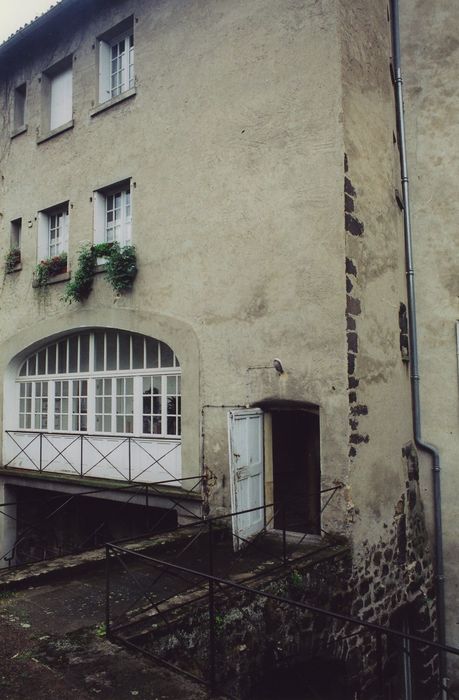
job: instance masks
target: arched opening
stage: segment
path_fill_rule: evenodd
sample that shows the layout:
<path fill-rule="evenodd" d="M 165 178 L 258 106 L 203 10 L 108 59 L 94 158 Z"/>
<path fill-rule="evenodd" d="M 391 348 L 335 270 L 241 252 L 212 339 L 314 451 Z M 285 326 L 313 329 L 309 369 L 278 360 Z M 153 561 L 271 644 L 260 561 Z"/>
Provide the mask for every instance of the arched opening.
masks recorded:
<path fill-rule="evenodd" d="M 329 700 L 350 700 L 351 696 L 346 677 L 346 668 L 344 662 L 334 659 L 318 657 L 306 660 L 302 660 L 285 668 L 278 668 L 272 667 L 265 670 L 263 680 L 257 687 L 253 688 L 251 696 L 254 700 L 300 700 L 312 700 L 316 698 L 323 698 Z"/>
<path fill-rule="evenodd" d="M 268 399 L 257 403 L 267 417 L 268 426 L 265 442 L 266 463 L 265 467 L 266 499 L 274 503 L 274 529 L 286 528 L 288 532 L 319 535 L 321 530 L 321 498 L 320 493 L 321 483 L 320 460 L 320 416 L 318 406 L 296 401 Z"/>
<path fill-rule="evenodd" d="M 143 335 L 119 330 L 98 328 L 81 331 L 55 339 L 42 345 L 21 359 L 12 390 L 4 396 L 9 418 L 6 432 L 4 462 L 5 466 L 133 481 L 159 481 L 179 478 L 181 470 L 180 454 L 181 438 L 181 367 L 173 350 L 165 342 Z"/>

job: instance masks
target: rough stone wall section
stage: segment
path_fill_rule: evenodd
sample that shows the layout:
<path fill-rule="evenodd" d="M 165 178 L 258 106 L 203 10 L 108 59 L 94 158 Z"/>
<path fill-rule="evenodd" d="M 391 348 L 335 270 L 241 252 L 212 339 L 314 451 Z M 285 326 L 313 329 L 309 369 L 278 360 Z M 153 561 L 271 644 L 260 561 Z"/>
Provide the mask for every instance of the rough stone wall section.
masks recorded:
<path fill-rule="evenodd" d="M 413 444 L 409 443 L 401 450 L 407 477 L 404 491 L 395 505 L 392 520 L 386 524 L 377 543 L 367 544 L 365 554 L 356 565 L 350 555 L 329 557 L 312 563 L 298 562 L 297 566 L 276 580 L 261 584 L 262 588 L 283 597 L 353 616 L 365 621 L 399 629 L 403 618 L 408 619 L 411 633 L 431 640 L 435 639 L 435 597 L 432 566 L 419 486 L 418 458 Z M 301 611 L 286 604 L 280 604 L 250 593 L 219 588 L 216 597 L 216 659 L 219 684 L 234 697 L 248 698 L 270 669 L 286 670 L 311 659 L 328 660 L 331 669 L 343 669 L 347 689 L 354 700 L 375 700 L 379 697 L 377 652 L 374 635 L 339 621 Z M 172 628 L 156 629 L 142 640 L 147 650 L 194 673 L 201 673 L 207 668 L 209 637 L 207 602 L 189 608 Z M 438 696 L 438 658 L 426 644 L 420 649 L 411 649 L 414 698 L 418 700 L 436 700 Z M 383 672 L 388 693 L 399 687 L 401 650 L 394 640 L 382 637 Z"/>
<path fill-rule="evenodd" d="M 356 286 L 358 282 L 358 270 L 355 261 L 350 258 L 346 257 L 345 269 L 346 279 L 346 331 L 347 337 L 348 371 L 349 421 L 350 430 L 349 437 L 349 457 L 351 461 L 356 456 L 358 446 L 369 442 L 369 435 L 358 430 L 362 416 L 368 415 L 368 406 L 358 401 L 358 389 L 360 381 L 357 372 L 357 362 L 359 347 L 359 341 L 357 324 L 358 318 L 361 313 L 361 301 L 356 295 Z M 356 192 L 349 176 L 349 167 L 347 154 L 344 154 L 344 173 L 345 230 L 347 235 L 361 237 L 364 233 L 364 224 L 354 215 Z"/>

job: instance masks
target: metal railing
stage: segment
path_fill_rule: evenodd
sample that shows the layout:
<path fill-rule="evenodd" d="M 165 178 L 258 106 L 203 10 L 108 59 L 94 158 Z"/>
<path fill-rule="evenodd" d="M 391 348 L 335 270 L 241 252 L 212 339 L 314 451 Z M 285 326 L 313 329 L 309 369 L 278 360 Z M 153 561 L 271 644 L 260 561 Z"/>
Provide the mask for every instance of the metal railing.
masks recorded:
<path fill-rule="evenodd" d="M 360 676 L 349 679 L 353 700 L 363 697 L 381 700 L 398 697 L 392 687 L 394 677 L 388 661 L 395 656 L 413 662 L 419 655 L 424 663 L 428 658 L 431 665 L 430 694 L 405 696 L 434 699 L 441 696 L 453 698 L 443 686 L 438 673 L 438 655 L 442 653 L 459 656 L 459 649 L 438 643 L 431 639 L 361 619 L 300 600 L 295 600 L 276 593 L 266 585 L 264 590 L 254 587 L 254 580 L 236 580 L 229 575 L 216 575 L 213 557 L 216 518 L 207 522 L 207 535 L 209 543 L 207 570 L 198 569 L 126 549 L 118 544 L 106 544 L 106 631 L 110 639 L 142 653 L 166 666 L 208 686 L 212 693 L 223 693 L 228 697 L 238 697 L 234 684 L 237 675 L 245 672 L 237 659 L 233 665 L 231 659 L 237 655 L 230 635 L 241 640 L 245 625 L 253 632 L 248 637 L 257 647 L 267 643 L 267 632 L 263 627 L 265 615 L 259 613 L 269 603 L 277 611 L 286 610 L 284 619 L 295 622 L 295 629 L 308 638 L 310 658 L 350 659 L 354 653 L 360 665 Z M 121 571 L 125 585 L 127 575 L 137 594 L 134 604 L 120 611 L 115 593 L 116 577 Z M 269 642 L 272 649 L 281 649 L 283 642 L 280 627 L 270 632 Z M 277 665 L 293 663 L 291 649 L 285 658 L 277 657 Z M 171 595 L 164 597 L 164 579 L 170 580 Z M 249 658 L 259 648 L 249 649 L 244 643 L 245 656 Z M 291 564 L 295 561 L 284 550 L 285 564 Z M 298 575 L 295 568 L 291 574 Z"/>
<path fill-rule="evenodd" d="M 189 520 L 201 522 L 201 516 L 196 514 L 184 501 L 188 497 L 201 492 L 210 476 L 206 474 L 179 479 L 170 479 L 155 483 L 135 483 L 123 485 L 113 488 L 98 487 L 70 494 L 53 494 L 48 497 L 28 498 L 4 502 L 0 504 L 0 515 L 16 524 L 16 536 L 14 540 L 0 556 L 0 560 L 7 562 L 9 572 L 12 568 L 82 552 L 91 548 L 103 546 L 107 539 L 107 528 L 112 521 L 120 521 L 128 506 L 135 506 L 143 511 L 144 525 L 138 538 L 171 531 L 177 529 L 176 518 L 172 523 L 171 516 L 172 512 Z M 94 497 L 100 497 L 113 504 L 113 512 L 104 515 L 88 530 L 80 540 L 75 541 L 75 529 L 71 528 L 72 542 L 65 541 L 65 537 L 57 542 L 57 519 L 65 516 L 77 503 L 80 507 L 85 498 L 90 503 Z M 17 514 L 17 508 L 36 504 L 42 510 L 35 520 Z M 180 494 L 170 490 L 169 487 L 183 486 L 186 482 L 189 488 Z M 167 508 L 158 504 L 165 500 L 171 505 Z M 109 500 L 112 494 L 116 494 L 118 500 L 114 501 Z"/>
<path fill-rule="evenodd" d="M 131 482 L 145 480 L 145 475 L 154 468 L 163 476 L 153 481 L 160 481 L 167 477 L 179 481 L 177 473 L 164 465 L 163 460 L 180 450 L 181 444 L 180 440 L 166 438 L 123 436 L 100 434 L 19 430 L 6 430 L 5 434 L 11 442 L 15 453 L 3 464 L 3 468 L 29 468 L 40 472 L 69 473 L 81 478 L 90 477 L 101 477 L 96 472 L 107 468 L 112 471 L 115 479 Z M 145 445 L 162 446 L 164 451 L 157 458 L 147 449 Z M 17 465 L 19 457 L 27 460 L 27 467 Z M 26 444 L 20 444 L 18 435 L 25 440 L 30 437 Z M 101 447 L 105 443 L 109 443 L 109 449 L 104 452 Z M 119 463 L 115 464 L 115 457 L 119 457 Z M 134 447 L 138 455 L 133 455 Z M 61 443 L 58 447 L 55 442 Z"/>

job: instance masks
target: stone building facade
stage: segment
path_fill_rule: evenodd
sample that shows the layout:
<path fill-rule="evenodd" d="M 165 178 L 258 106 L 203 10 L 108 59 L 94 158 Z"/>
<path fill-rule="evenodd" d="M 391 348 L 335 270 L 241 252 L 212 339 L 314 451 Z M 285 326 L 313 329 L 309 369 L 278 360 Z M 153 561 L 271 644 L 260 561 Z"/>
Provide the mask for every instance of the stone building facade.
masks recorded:
<path fill-rule="evenodd" d="M 412 427 L 409 368 L 404 317 L 407 301 L 399 157 L 391 63 L 390 9 L 385 2 L 224 1 L 66 0 L 1 45 L 1 250 L 21 249 L 4 278 L 1 293 L 1 406 L 4 495 L 31 485 L 66 492 L 91 487 L 91 478 L 104 479 L 107 500 L 120 481 L 156 482 L 176 479 L 175 498 L 187 503 L 187 480 L 210 468 L 215 476 L 204 505 L 214 513 L 286 502 L 292 531 L 345 535 L 352 548 L 351 580 L 358 592 L 345 610 L 387 625 L 410 610 L 413 632 L 431 634 L 435 621 L 431 539 L 424 523 L 424 505 L 430 484 L 427 463 L 419 469 Z M 138 271 L 131 291 L 117 295 L 99 272 L 106 260 L 99 249 L 98 268 L 87 300 L 65 303 L 65 285 L 77 277 L 79 248 L 83 243 L 135 245 Z M 36 263 L 67 254 L 66 266 L 38 288 Z M 257 531 L 264 521 L 260 515 L 236 523 L 241 538 Z M 324 511 L 326 488 L 340 487 Z M 16 535 L 2 523 L 4 545 Z"/>

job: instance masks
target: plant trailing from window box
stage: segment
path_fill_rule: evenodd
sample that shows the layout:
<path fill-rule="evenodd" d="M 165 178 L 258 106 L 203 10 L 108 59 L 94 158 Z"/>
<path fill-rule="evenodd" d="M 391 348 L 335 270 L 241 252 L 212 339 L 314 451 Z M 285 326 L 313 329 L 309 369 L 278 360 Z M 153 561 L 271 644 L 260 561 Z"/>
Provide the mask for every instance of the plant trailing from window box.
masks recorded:
<path fill-rule="evenodd" d="M 62 253 L 62 254 L 43 260 L 36 266 L 34 274 L 34 286 L 41 288 L 45 287 L 47 285 L 50 278 L 63 273 L 67 271 L 67 253 Z"/>
<path fill-rule="evenodd" d="M 7 274 L 14 271 L 16 267 L 20 264 L 21 260 L 21 252 L 19 248 L 12 248 L 5 257 L 5 270 Z"/>
<path fill-rule="evenodd" d="M 105 275 L 115 292 L 119 294 L 132 288 L 134 279 L 137 273 L 135 246 L 126 246 L 122 247 L 116 242 L 91 245 L 87 243 L 83 244 L 79 250 L 78 267 L 72 280 L 67 284 L 63 300 L 70 303 L 74 301 L 80 302 L 87 299 L 92 289 L 98 258 L 106 258 Z"/>
<path fill-rule="evenodd" d="M 79 248 L 78 262 L 78 266 L 72 280 L 66 286 L 65 292 L 63 300 L 70 303 L 73 301 L 81 302 L 87 298 L 92 290 L 93 280 L 96 264 L 96 255 L 94 251 L 94 247 L 85 243 Z"/>
<path fill-rule="evenodd" d="M 121 247 L 118 242 L 114 242 L 110 250 L 110 254 L 107 260 L 105 272 L 106 277 L 115 292 L 119 294 L 131 290 L 137 273 L 136 256 L 135 247 L 130 245 Z"/>

